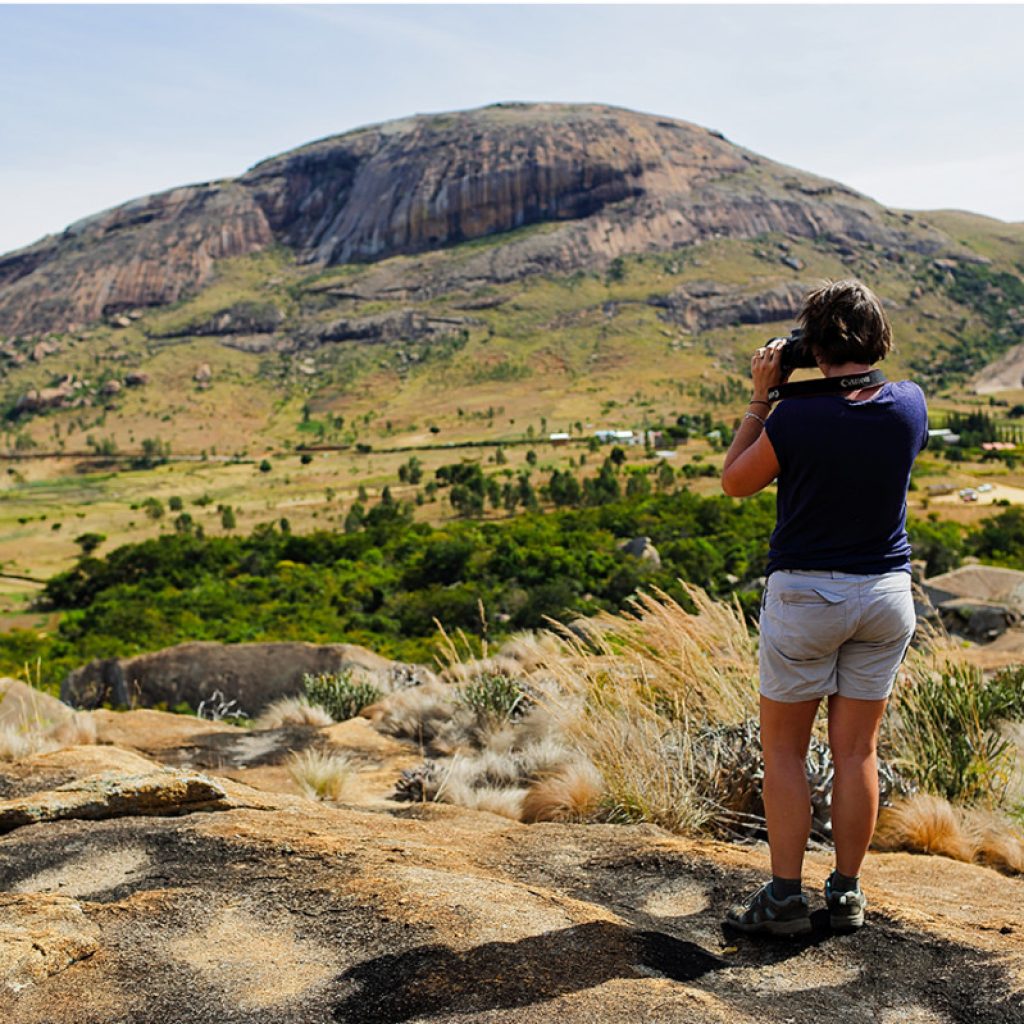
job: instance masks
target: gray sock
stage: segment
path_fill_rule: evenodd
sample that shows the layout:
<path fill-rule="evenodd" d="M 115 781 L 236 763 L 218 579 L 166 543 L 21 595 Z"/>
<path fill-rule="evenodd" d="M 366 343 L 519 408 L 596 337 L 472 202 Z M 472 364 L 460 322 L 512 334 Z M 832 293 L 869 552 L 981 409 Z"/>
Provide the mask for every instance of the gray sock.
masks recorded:
<path fill-rule="evenodd" d="M 800 895 L 802 891 L 802 883 L 801 879 L 787 879 L 777 876 L 773 876 L 772 883 L 772 894 L 775 899 L 781 901 L 793 896 Z"/>
<path fill-rule="evenodd" d="M 859 890 L 859 876 L 847 876 L 841 873 L 837 870 L 833 870 L 831 877 L 831 890 L 838 893 L 849 892 L 853 892 Z"/>

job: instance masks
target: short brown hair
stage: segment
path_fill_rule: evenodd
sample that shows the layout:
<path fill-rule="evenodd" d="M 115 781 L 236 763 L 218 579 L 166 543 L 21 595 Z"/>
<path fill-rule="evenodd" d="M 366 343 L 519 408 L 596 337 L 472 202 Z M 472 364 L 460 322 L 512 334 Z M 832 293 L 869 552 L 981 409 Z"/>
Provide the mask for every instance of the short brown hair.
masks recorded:
<path fill-rule="evenodd" d="M 826 283 L 806 296 L 799 317 L 805 341 L 821 362 L 836 365 L 852 362 L 872 364 L 884 358 L 892 347 L 892 330 L 878 297 L 860 281 L 849 279 Z"/>

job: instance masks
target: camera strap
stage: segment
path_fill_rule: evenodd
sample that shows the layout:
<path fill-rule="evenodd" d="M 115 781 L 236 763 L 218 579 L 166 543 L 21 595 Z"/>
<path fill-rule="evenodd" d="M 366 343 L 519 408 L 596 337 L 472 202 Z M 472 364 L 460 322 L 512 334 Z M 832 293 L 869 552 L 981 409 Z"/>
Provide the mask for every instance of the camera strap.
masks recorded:
<path fill-rule="evenodd" d="M 783 384 L 770 389 L 766 395 L 770 404 L 783 399 L 836 394 L 874 387 L 886 383 L 887 379 L 881 370 L 876 369 L 863 373 Z"/>

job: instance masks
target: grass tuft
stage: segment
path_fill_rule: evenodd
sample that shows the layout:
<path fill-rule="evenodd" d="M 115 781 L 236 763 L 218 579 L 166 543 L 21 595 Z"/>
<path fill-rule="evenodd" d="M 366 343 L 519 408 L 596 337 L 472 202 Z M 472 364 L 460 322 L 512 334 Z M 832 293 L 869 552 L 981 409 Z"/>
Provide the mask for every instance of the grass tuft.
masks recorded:
<path fill-rule="evenodd" d="M 310 749 L 300 753 L 294 754 L 288 763 L 289 772 L 303 793 L 311 799 L 326 801 L 340 801 L 354 775 L 353 767 L 345 756 Z"/>
<path fill-rule="evenodd" d="M 311 703 L 306 696 L 281 698 L 268 706 L 254 722 L 254 729 L 277 729 L 292 725 L 299 726 L 326 727 L 334 723 L 331 715 L 320 705 Z"/>

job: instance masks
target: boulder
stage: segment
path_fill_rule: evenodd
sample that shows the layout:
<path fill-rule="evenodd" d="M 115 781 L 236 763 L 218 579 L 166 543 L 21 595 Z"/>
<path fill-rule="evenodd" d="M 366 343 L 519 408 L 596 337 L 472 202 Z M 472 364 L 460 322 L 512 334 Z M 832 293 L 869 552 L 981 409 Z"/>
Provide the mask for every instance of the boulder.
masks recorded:
<path fill-rule="evenodd" d="M 938 605 L 947 601 L 961 598 L 1007 605 L 1017 612 L 1024 613 L 1024 571 L 976 564 L 969 564 L 947 573 L 924 580 L 924 586 L 932 602 Z"/>
<path fill-rule="evenodd" d="M 1021 620 L 1021 614 L 1010 606 L 994 602 L 966 599 L 953 599 L 939 603 L 938 607 L 943 623 L 950 632 L 958 634 L 979 643 L 986 643 L 996 639 Z"/>
<path fill-rule="evenodd" d="M 61 700 L 25 684 L 21 681 L 8 678 L 0 678 L 0 728 L 12 728 L 22 731 L 32 730 L 42 732 L 49 730 L 69 720 L 74 714 L 73 709 Z"/>
<path fill-rule="evenodd" d="M 661 560 L 660 555 L 648 536 L 639 536 L 622 543 L 618 546 L 624 553 L 650 563 L 653 567 L 657 568 L 661 566 Z"/>
<path fill-rule="evenodd" d="M 212 377 L 212 372 L 209 364 L 204 363 L 197 368 L 194 374 L 194 380 L 199 383 L 207 383 L 211 381 Z"/>
<path fill-rule="evenodd" d="M 132 372 L 125 375 L 124 382 L 127 387 L 136 387 L 145 385 L 149 383 L 149 375 L 144 372 Z"/>
<path fill-rule="evenodd" d="M 120 382 L 115 380 L 109 380 L 103 384 L 100 390 L 102 395 L 109 396 L 115 395 L 121 392 L 122 386 Z"/>
<path fill-rule="evenodd" d="M 61 688 L 62 699 L 76 707 L 97 707 L 105 701 L 124 706 L 131 704 L 149 707 L 160 704 L 172 707 L 184 701 L 194 708 L 219 690 L 224 701 L 235 701 L 243 714 L 256 715 L 275 699 L 302 693 L 303 675 L 340 671 L 347 668 L 359 668 L 388 674 L 396 664 L 363 647 L 349 644 L 318 645 L 298 642 L 226 644 L 211 642 L 190 642 L 152 653 L 121 659 L 98 659 L 69 674 Z"/>

